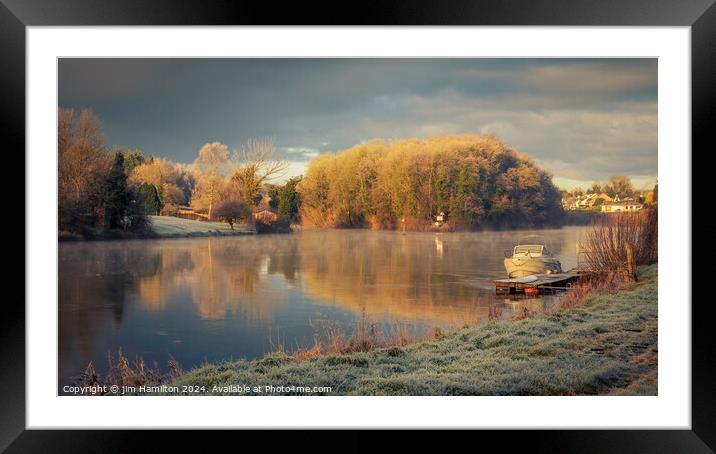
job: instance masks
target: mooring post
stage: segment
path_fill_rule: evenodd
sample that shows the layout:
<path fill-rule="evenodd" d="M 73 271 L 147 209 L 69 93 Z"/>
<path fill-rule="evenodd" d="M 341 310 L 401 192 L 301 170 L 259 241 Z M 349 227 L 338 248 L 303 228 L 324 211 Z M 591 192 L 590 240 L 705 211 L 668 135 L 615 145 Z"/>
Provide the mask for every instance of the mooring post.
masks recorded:
<path fill-rule="evenodd" d="M 627 268 L 628 278 L 633 281 L 637 281 L 636 269 L 635 265 L 633 244 L 629 242 L 625 243 L 625 248 L 627 259 Z"/>

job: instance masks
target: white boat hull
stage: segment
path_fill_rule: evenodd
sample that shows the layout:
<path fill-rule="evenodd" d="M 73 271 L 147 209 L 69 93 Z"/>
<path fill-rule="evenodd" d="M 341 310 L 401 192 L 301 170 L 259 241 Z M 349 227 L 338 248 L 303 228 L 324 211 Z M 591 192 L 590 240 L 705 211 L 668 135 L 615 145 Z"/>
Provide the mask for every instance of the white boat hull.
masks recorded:
<path fill-rule="evenodd" d="M 522 258 L 516 257 L 504 259 L 504 265 L 509 278 L 519 278 L 537 274 L 554 274 L 562 272 L 561 265 L 559 261 L 551 257 L 526 257 Z"/>

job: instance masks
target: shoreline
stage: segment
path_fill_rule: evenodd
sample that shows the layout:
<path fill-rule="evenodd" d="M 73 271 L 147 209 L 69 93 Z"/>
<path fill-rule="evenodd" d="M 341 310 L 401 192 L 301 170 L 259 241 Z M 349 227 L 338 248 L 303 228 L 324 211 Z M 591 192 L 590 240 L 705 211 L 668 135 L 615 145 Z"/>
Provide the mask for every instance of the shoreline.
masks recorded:
<path fill-rule="evenodd" d="M 356 353 L 330 353 L 299 360 L 282 352 L 272 353 L 259 360 L 239 360 L 208 364 L 183 372 L 165 384 L 178 388 L 160 395 L 194 395 L 184 390 L 202 388 L 200 395 L 266 395 L 264 391 L 252 392 L 267 386 L 271 395 L 600 395 L 608 394 L 631 395 L 657 395 L 658 346 L 657 342 L 658 268 L 657 264 L 639 268 L 639 282 L 622 286 L 617 293 L 590 296 L 584 305 L 519 320 L 501 320 L 448 332 L 438 339 Z"/>
<path fill-rule="evenodd" d="M 251 235 L 271 233 L 290 233 L 282 231 L 275 231 L 257 232 L 255 228 L 245 224 L 236 224 L 233 230 L 226 224 L 217 222 L 205 221 L 196 221 L 169 216 L 149 216 L 152 220 L 153 225 L 158 220 L 163 223 L 170 222 L 176 224 L 196 223 L 195 228 L 180 229 L 171 229 L 160 227 L 158 231 L 153 228 L 151 232 L 135 233 L 118 230 L 104 231 L 98 229 L 86 235 L 76 234 L 64 231 L 58 232 L 58 242 L 106 241 L 123 240 L 148 240 L 184 238 L 232 236 Z M 569 223 L 557 226 L 547 226 L 527 228 L 523 227 L 506 229 L 488 228 L 469 230 L 412 229 L 404 231 L 397 229 L 372 229 L 368 227 L 334 228 L 327 228 L 305 227 L 298 224 L 290 226 L 290 232 L 297 231 L 344 230 L 379 231 L 405 233 L 431 233 L 450 234 L 512 231 L 561 229 L 567 227 L 582 227 L 587 224 L 573 223 Z"/>
<path fill-rule="evenodd" d="M 218 237 L 240 236 L 249 235 L 258 235 L 253 231 L 236 231 L 236 233 L 216 231 L 210 231 L 198 233 L 193 233 L 166 235 L 152 233 L 134 234 L 118 231 L 104 233 L 91 236 L 85 236 L 69 234 L 62 231 L 58 237 L 58 243 L 88 242 L 111 241 L 138 240 L 184 239 L 189 238 Z"/>
<path fill-rule="evenodd" d="M 151 231 L 140 233 L 127 232 L 119 230 L 103 231 L 99 230 L 88 235 L 71 234 L 66 232 L 58 232 L 58 242 L 91 241 L 124 240 L 147 240 L 202 237 L 252 235 L 257 234 L 256 230 L 248 224 L 235 224 L 235 228 L 231 229 L 229 225 L 225 223 L 208 221 L 198 221 L 170 216 L 148 216 L 151 223 Z"/>

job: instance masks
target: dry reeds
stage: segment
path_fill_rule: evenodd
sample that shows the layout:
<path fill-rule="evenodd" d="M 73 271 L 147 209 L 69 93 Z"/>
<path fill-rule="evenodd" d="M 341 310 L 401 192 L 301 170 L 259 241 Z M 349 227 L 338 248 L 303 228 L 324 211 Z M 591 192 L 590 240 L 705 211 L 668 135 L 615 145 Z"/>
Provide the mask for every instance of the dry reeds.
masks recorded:
<path fill-rule="evenodd" d="M 597 295 L 615 293 L 623 286 L 624 282 L 636 279 L 634 271 L 629 265 L 646 265 L 658 262 L 658 212 L 656 208 L 651 208 L 631 213 L 616 213 L 601 217 L 587 234 L 583 247 L 589 273 L 578 283 L 574 285 L 549 309 L 549 313 L 584 305 L 589 299 Z M 633 264 L 628 257 L 629 248 L 633 255 Z"/>
<path fill-rule="evenodd" d="M 82 373 L 75 380 L 75 384 L 87 387 L 98 385 L 134 386 L 159 384 L 167 382 L 183 373 L 177 361 L 171 355 L 168 364 L 168 373 L 162 373 L 156 364 L 152 367 L 148 367 L 142 357 L 138 357 L 132 363 L 123 353 L 120 348 L 115 362 L 112 355 L 108 353 L 108 372 L 103 376 L 96 372 L 94 365 L 91 361 Z"/>
<path fill-rule="evenodd" d="M 633 248 L 634 260 L 636 265 L 646 265 L 658 262 L 658 216 L 657 209 L 652 208 L 632 213 L 616 213 L 601 217 L 587 234 L 583 245 L 585 257 L 591 271 L 599 273 L 625 273 L 627 269 L 627 244 L 631 244 Z"/>
<path fill-rule="evenodd" d="M 323 355 L 325 354 L 325 350 L 322 344 L 317 337 L 314 337 L 314 343 L 312 347 L 308 348 L 298 348 L 292 355 L 293 358 L 299 361 L 304 361 L 314 357 Z"/>
<path fill-rule="evenodd" d="M 299 361 L 307 360 L 316 356 L 335 354 L 346 354 L 368 352 L 378 348 L 403 347 L 423 340 L 438 340 L 444 337 L 442 329 L 436 326 L 419 335 L 417 327 L 404 323 L 395 322 L 388 326 L 379 328 L 377 324 L 369 320 L 364 313 L 356 323 L 352 334 L 348 334 L 345 330 L 333 325 L 316 328 L 317 332 L 314 336 L 312 346 L 298 346 L 289 356 L 293 359 Z M 279 345 L 279 351 L 286 352 Z"/>
<path fill-rule="evenodd" d="M 620 287 L 624 281 L 624 273 L 597 273 L 584 279 L 580 282 L 571 286 L 550 308 L 548 312 L 553 313 L 566 309 L 583 306 L 589 299 L 597 295 L 614 293 L 619 291 Z"/>
<path fill-rule="evenodd" d="M 533 318 L 536 315 L 534 311 L 530 311 L 527 307 L 524 307 L 521 312 L 516 312 L 516 313 L 510 316 L 509 320 L 513 321 L 517 321 L 527 319 Z"/>
<path fill-rule="evenodd" d="M 502 317 L 502 310 L 500 307 L 496 306 L 490 306 L 488 314 L 488 319 L 489 321 L 500 320 Z"/>

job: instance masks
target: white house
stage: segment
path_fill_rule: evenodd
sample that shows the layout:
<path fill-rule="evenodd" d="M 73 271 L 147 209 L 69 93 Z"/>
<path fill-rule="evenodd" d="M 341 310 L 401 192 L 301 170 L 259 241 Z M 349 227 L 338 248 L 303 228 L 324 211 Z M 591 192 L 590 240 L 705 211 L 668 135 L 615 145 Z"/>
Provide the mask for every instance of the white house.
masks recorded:
<path fill-rule="evenodd" d="M 640 210 L 644 207 L 641 203 L 634 201 L 616 201 L 612 202 L 605 202 L 602 206 L 600 211 L 610 213 L 621 212 L 635 212 Z"/>

